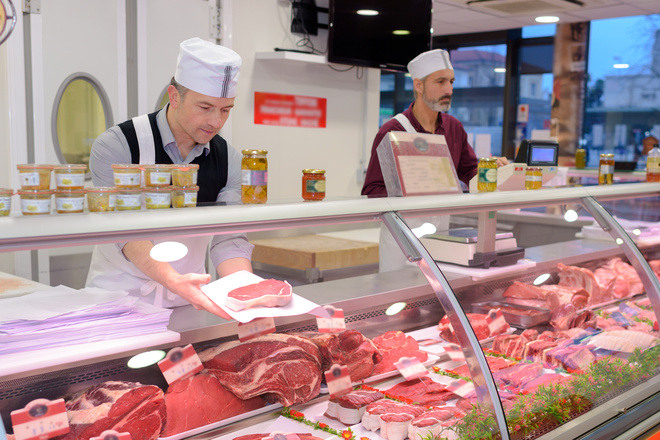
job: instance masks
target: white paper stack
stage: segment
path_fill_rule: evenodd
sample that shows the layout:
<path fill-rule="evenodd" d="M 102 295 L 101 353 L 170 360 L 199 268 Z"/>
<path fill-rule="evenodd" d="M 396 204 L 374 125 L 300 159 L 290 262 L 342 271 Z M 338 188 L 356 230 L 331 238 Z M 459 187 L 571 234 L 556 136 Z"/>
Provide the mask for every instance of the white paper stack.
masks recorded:
<path fill-rule="evenodd" d="M 167 331 L 171 310 L 157 307 L 143 302 L 123 291 L 112 292 L 94 288 L 77 290 L 62 286 L 0 301 L 0 355 L 63 346 L 148 334 Z"/>

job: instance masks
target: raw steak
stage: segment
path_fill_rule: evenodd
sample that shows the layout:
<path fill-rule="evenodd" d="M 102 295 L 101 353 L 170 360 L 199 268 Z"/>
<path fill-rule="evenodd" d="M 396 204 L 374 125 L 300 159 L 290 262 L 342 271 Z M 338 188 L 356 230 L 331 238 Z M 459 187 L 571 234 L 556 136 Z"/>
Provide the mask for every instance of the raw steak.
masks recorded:
<path fill-rule="evenodd" d="M 56 440 L 87 440 L 98 435 L 107 430 L 114 430 L 120 432 L 129 432 L 132 438 L 148 440 L 154 440 L 158 438 L 165 422 L 166 412 L 163 392 L 159 387 L 132 382 L 114 381 L 107 381 L 84 390 L 66 402 L 67 415 L 70 426 L 70 432 L 62 436 L 58 436 Z"/>
<path fill-rule="evenodd" d="M 523 359 L 530 361 L 539 362 L 543 362 L 544 358 L 544 353 L 548 350 L 557 346 L 557 342 L 552 340 L 548 340 L 542 339 L 543 334 L 537 340 L 527 343 L 523 352 Z"/>
<path fill-rule="evenodd" d="M 611 268 L 621 277 L 628 282 L 629 286 L 630 294 L 634 295 L 644 293 L 644 288 L 637 272 L 631 265 L 623 261 L 619 258 L 612 258 L 604 267 Z M 618 298 L 621 297 L 614 295 Z"/>
<path fill-rule="evenodd" d="M 228 293 L 225 302 L 225 306 L 234 311 L 238 311 L 259 306 L 268 307 L 275 307 L 288 305 L 292 298 L 292 286 L 287 282 L 274 279 L 268 279 L 257 283 L 244 286 L 233 290 Z"/>
<path fill-rule="evenodd" d="M 575 345 L 562 345 L 547 351 L 545 355 L 545 363 L 555 367 L 562 367 L 568 370 L 583 370 L 592 364 L 596 359 L 595 355 L 590 350 L 587 346 Z"/>
<path fill-rule="evenodd" d="M 543 373 L 543 366 L 539 363 L 519 363 L 515 365 L 498 371 L 493 373 L 493 379 L 497 382 L 517 388 L 521 388 L 528 382 L 535 379 Z"/>
<path fill-rule="evenodd" d="M 421 415 L 414 418 L 411 422 L 408 428 L 408 438 L 412 439 L 435 438 L 440 438 L 439 434 L 444 430 L 443 423 L 456 417 L 461 417 L 466 413 L 455 407 L 440 407 L 426 412 Z"/>
<path fill-rule="evenodd" d="M 381 428 L 380 421 L 383 414 L 408 414 L 413 416 L 413 418 L 425 412 L 427 410 L 421 407 L 410 405 L 396 401 L 387 399 L 382 399 L 367 405 L 361 423 L 364 428 L 371 431 L 375 431 Z"/>
<path fill-rule="evenodd" d="M 211 374 L 217 377 L 222 385 L 241 399 L 245 400 L 260 395 L 269 402 L 278 402 L 285 406 L 308 401 L 319 393 L 322 379 L 321 356 L 318 347 L 307 339 L 291 335 L 273 333 L 268 335 L 258 337 L 245 342 L 231 341 L 203 351 L 199 354 L 201 361 Z"/>
<path fill-rule="evenodd" d="M 533 329 L 527 329 L 519 335 L 500 335 L 496 336 L 493 342 L 493 350 L 509 357 L 522 358 L 525 345 L 529 342 L 538 339 L 538 332 Z"/>
<path fill-rule="evenodd" d="M 337 420 L 346 425 L 353 425 L 360 422 L 365 411 L 367 405 L 383 398 L 383 394 L 377 391 L 365 390 L 354 390 L 342 396 L 330 399 L 327 410 L 324 415 L 329 418 Z"/>
<path fill-rule="evenodd" d="M 490 368 L 490 371 L 493 372 L 509 367 L 516 362 L 510 360 L 499 357 L 491 356 L 486 356 L 487 362 Z M 470 373 L 467 364 L 464 364 L 452 370 L 462 376 L 466 377 L 470 377 Z"/>
<path fill-rule="evenodd" d="M 478 339 L 479 340 L 483 340 L 500 333 L 491 334 L 490 330 L 487 323 L 485 314 L 466 313 L 466 315 Z M 450 324 L 448 316 L 445 315 L 439 323 L 438 328 L 440 332 L 440 337 L 449 342 L 458 343 L 457 339 Z"/>
<path fill-rule="evenodd" d="M 550 322 L 551 326 L 556 330 L 567 330 L 573 328 L 596 328 L 597 324 L 597 318 L 593 311 L 589 310 L 584 310 L 579 313 L 572 304 L 565 304 L 553 310 Z"/>
<path fill-rule="evenodd" d="M 394 363 L 398 361 L 401 357 L 416 357 L 422 364 L 428 360 L 428 353 L 419 349 L 419 346 L 416 340 L 410 336 L 406 336 L 402 331 L 389 331 L 374 338 L 373 342 L 380 352 L 383 358 L 375 367 L 372 375 L 380 374 L 395 370 Z"/>
<path fill-rule="evenodd" d="M 412 401 L 414 405 L 427 406 L 444 406 L 448 400 L 456 398 L 456 395 L 446 389 L 446 385 L 435 382 L 427 375 L 417 379 L 401 382 L 385 391 L 396 397 L 404 397 Z"/>
<path fill-rule="evenodd" d="M 559 384 L 566 382 L 572 379 L 570 376 L 564 376 L 560 374 L 556 373 L 546 373 L 548 374 L 543 374 L 536 378 L 525 383 L 522 389 L 532 394 L 541 386 L 547 386 Z"/>
<path fill-rule="evenodd" d="M 161 437 L 167 437 L 254 410 L 264 406 L 265 402 L 259 396 L 246 400 L 241 400 L 223 387 L 215 376 L 208 374 L 207 369 L 203 371 L 187 379 L 178 381 L 171 385 L 165 394 L 165 400 L 167 412 L 167 419 Z"/>
<path fill-rule="evenodd" d="M 381 361 L 382 357 L 379 351 L 372 341 L 364 336 L 357 330 L 343 330 L 345 331 L 331 333 L 319 332 L 306 332 L 298 333 L 297 335 L 307 339 L 317 346 L 322 357 L 321 368 L 324 372 L 330 369 L 333 364 L 347 365 L 352 381 L 358 381 L 367 377 L 371 376 L 375 365 Z"/>
<path fill-rule="evenodd" d="M 519 305 L 550 309 L 551 310 L 563 304 L 571 303 L 578 309 L 584 308 L 588 304 L 589 293 L 582 286 L 554 285 L 550 285 L 534 286 L 515 281 L 502 293 L 509 303 Z"/>
<path fill-rule="evenodd" d="M 403 414 L 391 413 L 387 413 L 380 416 L 380 437 L 390 440 L 405 440 L 408 436 L 408 428 L 414 417 L 412 414 L 402 413 Z"/>

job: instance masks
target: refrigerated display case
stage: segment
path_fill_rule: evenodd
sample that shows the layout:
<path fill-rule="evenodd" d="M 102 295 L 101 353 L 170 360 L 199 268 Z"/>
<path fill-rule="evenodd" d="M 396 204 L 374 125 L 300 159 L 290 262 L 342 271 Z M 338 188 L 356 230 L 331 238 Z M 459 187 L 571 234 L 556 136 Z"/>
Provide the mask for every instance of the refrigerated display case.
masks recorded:
<path fill-rule="evenodd" d="M 593 384 L 596 394 L 567 400 L 570 411 L 553 416 L 562 402 L 527 400 L 528 413 L 513 415 L 488 366 L 488 353 L 467 320 L 473 304 L 502 300 L 504 290 L 515 282 L 531 284 L 542 274 L 557 282 L 559 263 L 593 269 L 613 258 L 626 259 L 637 273 L 647 298 L 649 311 L 660 317 L 660 285 L 648 262 L 660 258 L 654 221 L 648 221 L 651 210 L 658 210 L 659 184 L 642 183 L 621 185 L 423 197 L 342 200 L 300 203 L 269 203 L 265 205 L 209 207 L 161 212 L 84 213 L 71 216 L 4 217 L 0 231 L 0 251 L 13 252 L 83 246 L 122 241 L 242 232 L 254 235 L 319 233 L 386 226 L 410 264 L 400 270 L 294 286 L 294 293 L 318 304 L 330 304 L 344 311 L 347 327 L 372 338 L 387 331 L 432 331 L 446 314 L 468 364 L 469 378 L 474 384 L 479 410 L 463 418 L 486 430 L 481 437 L 473 426 L 471 438 L 617 438 L 618 434 L 629 437 L 659 423 L 657 412 L 660 402 L 660 378 L 657 352 L 650 350 L 633 358 L 646 369 L 631 381 L 617 376 L 618 384 Z M 117 344 L 109 348 L 69 357 L 61 351 L 57 357 L 34 352 L 40 361 L 2 372 L 0 379 L 0 414 L 9 428 L 9 413 L 37 398 L 55 398 L 67 395 L 105 380 L 126 380 L 168 388 L 156 365 L 132 371 L 126 364 L 128 359 L 148 348 L 167 349 L 193 344 L 198 350 L 236 339 L 238 324 L 186 306 L 173 309 L 169 327 L 176 340 L 148 342 L 135 346 Z M 537 221 L 540 215 L 550 227 L 564 228 L 567 221 L 576 219 L 592 228 L 582 227 L 575 238 L 524 248 L 524 259 L 514 264 L 477 269 L 435 262 L 408 225 L 430 217 L 449 216 L 451 228 L 471 223 L 479 228 L 478 253 L 493 252 L 493 231 L 504 229 L 533 234 L 533 228 L 516 229 L 514 225 L 528 214 Z M 277 417 L 281 406 L 254 416 L 189 434 L 189 438 L 232 438 L 234 432 Z M 276 318 L 277 332 L 285 333 L 316 330 L 316 319 L 310 315 Z M 592 374 L 561 373 L 578 379 L 582 391 L 591 378 L 604 380 L 615 372 L 598 370 Z M 589 308 L 598 311 L 641 296 L 628 296 Z M 436 368 L 451 360 L 445 351 L 439 350 Z M 388 308 L 395 303 L 404 303 L 402 312 L 389 315 Z M 537 325 L 539 332 L 552 328 L 546 323 Z M 312 402 L 323 402 L 329 398 L 323 393 Z M 529 413 L 540 418 L 532 423 Z M 517 242 L 525 242 L 527 237 L 519 236 Z M 611 363 L 617 368 L 623 368 L 618 361 Z M 368 438 L 380 438 L 376 432 Z"/>

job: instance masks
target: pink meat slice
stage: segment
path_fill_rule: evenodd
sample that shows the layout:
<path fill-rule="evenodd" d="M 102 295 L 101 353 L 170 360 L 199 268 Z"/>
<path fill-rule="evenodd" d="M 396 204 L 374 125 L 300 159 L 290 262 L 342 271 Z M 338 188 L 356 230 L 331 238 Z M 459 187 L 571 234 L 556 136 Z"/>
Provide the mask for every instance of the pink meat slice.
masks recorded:
<path fill-rule="evenodd" d="M 398 361 L 401 357 L 416 357 L 422 364 L 428 360 L 428 353 L 419 349 L 419 346 L 416 340 L 410 336 L 406 336 L 402 331 L 389 331 L 374 338 L 373 342 L 380 352 L 383 358 L 374 368 L 372 375 L 380 374 L 395 370 L 394 363 Z"/>
<path fill-rule="evenodd" d="M 244 286 L 235 289 L 229 292 L 225 301 L 225 305 L 232 310 L 238 311 L 260 306 L 267 307 L 275 307 L 288 305 L 292 298 L 292 286 L 287 282 L 274 279 L 268 279 L 257 283 Z"/>

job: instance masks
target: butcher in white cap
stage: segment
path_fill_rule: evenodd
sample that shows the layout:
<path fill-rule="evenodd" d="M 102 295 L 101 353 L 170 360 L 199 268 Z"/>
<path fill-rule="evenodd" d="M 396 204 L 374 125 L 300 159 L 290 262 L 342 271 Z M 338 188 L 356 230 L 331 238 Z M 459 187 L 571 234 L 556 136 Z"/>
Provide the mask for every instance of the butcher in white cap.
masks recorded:
<path fill-rule="evenodd" d="M 409 62 L 407 66 L 410 76 L 413 80 L 414 102 L 404 111 L 385 123 L 378 132 L 372 145 L 371 155 L 361 193 L 370 197 L 387 197 L 387 192 L 377 151 L 377 147 L 388 132 L 397 131 L 437 134 L 444 135 L 458 178 L 468 186 L 470 179 L 477 174 L 478 161 L 473 148 L 469 145 L 466 131 L 460 121 L 445 112 L 450 110 L 455 76 L 448 52 L 439 48 L 421 53 Z M 387 230 L 381 230 L 381 238 L 379 250 L 381 272 L 402 268 L 406 263 L 401 252 Z M 435 223 L 438 229 L 448 229 L 448 221 L 440 225 L 437 218 L 430 222 Z M 506 158 L 498 158 L 498 166 L 508 163 Z M 414 227 L 410 221 L 409 226 Z"/>
<path fill-rule="evenodd" d="M 233 50 L 199 38 L 191 38 L 180 43 L 179 53 L 171 82 L 167 89 L 169 103 L 159 111 L 135 117 L 109 129 L 97 138 L 92 147 L 89 163 L 94 187 L 115 187 L 112 164 L 177 164 L 198 166 L 197 179 L 198 191 L 196 204 L 239 204 L 241 199 L 241 154 L 217 134 L 226 122 L 234 105 L 242 58 Z M 161 307 L 173 307 L 189 304 L 228 319 L 229 315 L 202 292 L 201 287 L 212 280 L 205 267 L 207 248 L 218 275 L 222 277 L 241 270 L 252 271 L 251 256 L 253 247 L 244 235 L 222 235 L 213 237 L 176 238 L 187 247 L 187 254 L 182 258 L 168 262 L 158 261 L 169 257 L 154 259 L 151 252 L 155 245 L 173 238 L 102 245 L 95 246 L 86 285 L 112 290 L 126 290 L 132 295 Z"/>

